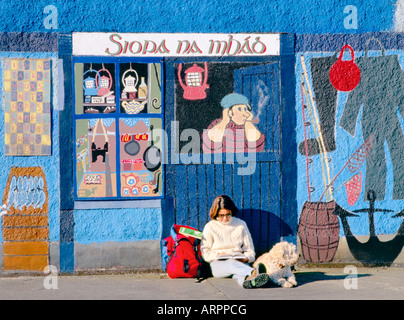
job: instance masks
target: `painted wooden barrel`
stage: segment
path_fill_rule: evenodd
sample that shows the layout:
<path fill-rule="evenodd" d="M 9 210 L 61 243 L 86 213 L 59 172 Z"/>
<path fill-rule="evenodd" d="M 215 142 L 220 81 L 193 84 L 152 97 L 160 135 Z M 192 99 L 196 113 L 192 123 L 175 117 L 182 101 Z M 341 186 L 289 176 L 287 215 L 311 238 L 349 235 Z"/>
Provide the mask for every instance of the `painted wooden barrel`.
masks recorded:
<path fill-rule="evenodd" d="M 338 217 L 333 214 L 335 210 L 336 204 L 335 200 L 328 202 L 305 202 L 303 206 L 299 221 L 298 233 L 300 240 L 303 257 L 306 261 L 315 263 L 328 262 L 333 259 L 338 246 L 340 229 Z"/>

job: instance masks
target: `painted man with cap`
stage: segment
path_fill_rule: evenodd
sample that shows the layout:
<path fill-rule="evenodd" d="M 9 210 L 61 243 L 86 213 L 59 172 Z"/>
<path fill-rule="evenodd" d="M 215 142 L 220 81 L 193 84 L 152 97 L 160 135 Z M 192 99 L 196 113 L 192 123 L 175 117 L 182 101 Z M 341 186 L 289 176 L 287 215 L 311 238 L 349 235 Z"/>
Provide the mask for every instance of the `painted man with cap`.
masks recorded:
<path fill-rule="evenodd" d="M 258 130 L 252 121 L 253 115 L 251 112 L 251 107 L 249 103 L 248 98 L 243 95 L 236 93 L 232 93 L 227 95 L 222 99 L 221 104 L 223 111 L 223 115 L 221 119 L 214 120 L 203 133 L 203 151 L 207 153 L 224 152 L 259 152 L 263 150 L 265 142 L 265 135 Z"/>

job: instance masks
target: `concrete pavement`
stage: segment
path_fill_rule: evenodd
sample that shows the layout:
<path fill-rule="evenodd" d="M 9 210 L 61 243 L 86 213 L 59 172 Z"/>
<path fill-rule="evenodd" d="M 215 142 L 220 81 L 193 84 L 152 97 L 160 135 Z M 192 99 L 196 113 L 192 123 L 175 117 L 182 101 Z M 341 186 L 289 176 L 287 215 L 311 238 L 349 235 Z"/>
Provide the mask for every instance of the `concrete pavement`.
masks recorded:
<path fill-rule="evenodd" d="M 30 276 L 24 275 L 0 278 L 0 300 L 7 300 L 133 300 L 153 300 L 164 305 L 163 300 L 211 300 L 215 301 L 232 300 L 350 300 L 363 299 L 367 300 L 404 299 L 404 268 L 360 268 L 350 270 L 342 268 L 296 268 L 295 275 L 298 282 L 297 287 L 291 289 L 274 287 L 247 290 L 242 288 L 232 279 L 209 278 L 197 284 L 194 279 L 169 279 L 165 273 L 140 273 L 80 275 L 58 275 Z"/>

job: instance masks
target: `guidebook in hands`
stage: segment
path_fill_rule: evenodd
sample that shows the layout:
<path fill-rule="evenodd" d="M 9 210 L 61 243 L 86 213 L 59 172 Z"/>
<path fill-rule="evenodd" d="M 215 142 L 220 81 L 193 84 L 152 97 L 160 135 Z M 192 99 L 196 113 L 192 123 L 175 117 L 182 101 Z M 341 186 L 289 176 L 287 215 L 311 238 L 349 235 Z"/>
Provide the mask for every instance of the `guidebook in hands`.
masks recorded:
<path fill-rule="evenodd" d="M 225 254 L 227 255 L 222 255 L 216 258 L 216 260 L 221 260 L 236 259 L 234 260 L 242 259 L 246 259 L 247 257 L 245 255 L 241 254 L 229 255 L 231 254 Z"/>

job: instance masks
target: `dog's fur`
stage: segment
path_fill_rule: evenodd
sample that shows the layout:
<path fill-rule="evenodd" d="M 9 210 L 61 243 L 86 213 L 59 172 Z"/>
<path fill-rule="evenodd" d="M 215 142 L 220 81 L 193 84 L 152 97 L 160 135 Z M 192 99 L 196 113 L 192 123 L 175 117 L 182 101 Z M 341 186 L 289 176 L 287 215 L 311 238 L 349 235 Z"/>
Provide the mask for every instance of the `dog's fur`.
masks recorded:
<path fill-rule="evenodd" d="M 290 288 L 297 285 L 295 277 L 291 269 L 291 267 L 297 263 L 299 256 L 296 251 L 296 246 L 292 244 L 285 241 L 282 241 L 273 246 L 273 248 L 268 252 L 262 255 L 254 262 L 253 267 L 258 269 L 259 264 L 263 264 L 266 268 L 266 272 L 270 277 L 271 281 L 277 285 L 281 286 L 285 288 Z"/>

